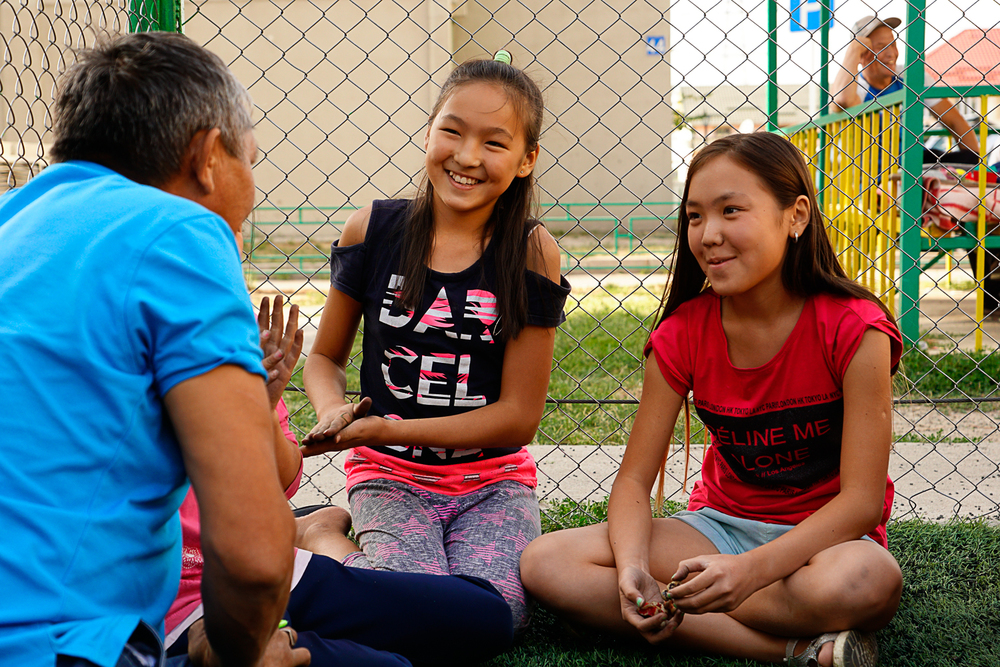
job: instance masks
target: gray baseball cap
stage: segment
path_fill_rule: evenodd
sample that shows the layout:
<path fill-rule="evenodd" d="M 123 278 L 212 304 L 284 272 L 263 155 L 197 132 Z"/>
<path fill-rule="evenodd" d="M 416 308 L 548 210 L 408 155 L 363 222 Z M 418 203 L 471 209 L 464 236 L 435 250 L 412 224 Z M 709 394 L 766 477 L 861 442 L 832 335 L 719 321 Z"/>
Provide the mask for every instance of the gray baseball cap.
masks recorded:
<path fill-rule="evenodd" d="M 895 30 L 902 23 L 901 19 L 894 17 L 883 19 L 878 18 L 874 15 L 868 15 L 855 23 L 852 29 L 855 37 L 868 37 L 877 27 L 885 26 Z"/>

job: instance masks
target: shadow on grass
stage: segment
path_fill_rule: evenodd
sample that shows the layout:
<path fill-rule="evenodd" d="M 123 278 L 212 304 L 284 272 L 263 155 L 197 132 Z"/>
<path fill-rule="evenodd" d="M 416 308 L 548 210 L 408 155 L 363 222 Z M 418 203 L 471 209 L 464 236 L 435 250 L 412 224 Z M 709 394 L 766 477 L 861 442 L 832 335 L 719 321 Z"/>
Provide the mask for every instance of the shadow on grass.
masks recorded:
<path fill-rule="evenodd" d="M 889 524 L 890 549 L 904 571 L 904 590 L 900 608 L 892 623 L 878 634 L 881 656 L 880 665 L 887 667 L 923 667 L 958 666 L 995 667 L 1000 665 L 1000 528 L 981 521 L 955 521 L 943 524 L 912 520 Z M 575 633 L 545 610 L 538 610 L 530 628 L 512 650 L 485 664 L 489 667 L 693 667 L 732 667 L 761 664 L 751 661 L 683 654 L 588 632 L 585 637 Z M 604 518 L 606 503 L 595 503 L 584 508 L 577 525 Z M 553 511 L 564 520 L 568 512 L 564 507 L 556 506 Z"/>

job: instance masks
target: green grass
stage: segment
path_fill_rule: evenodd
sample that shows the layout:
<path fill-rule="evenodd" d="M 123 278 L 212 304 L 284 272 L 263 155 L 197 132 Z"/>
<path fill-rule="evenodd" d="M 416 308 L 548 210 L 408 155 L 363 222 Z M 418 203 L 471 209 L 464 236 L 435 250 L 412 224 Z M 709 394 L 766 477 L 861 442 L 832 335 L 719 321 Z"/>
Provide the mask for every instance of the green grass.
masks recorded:
<path fill-rule="evenodd" d="M 969 352 L 956 350 L 935 354 L 929 354 L 913 346 L 903 356 L 900 372 L 897 377 L 896 386 L 898 395 L 956 398 L 967 397 L 987 397 L 996 395 L 1000 376 L 1000 350 L 979 352 Z"/>
<path fill-rule="evenodd" d="M 904 589 L 900 608 L 894 620 L 878 634 L 883 667 L 936 667 L 945 666 L 996 667 L 1000 662 L 1000 529 L 978 521 L 955 521 L 943 524 L 912 520 L 889 523 L 889 547 L 904 572 Z M 511 650 L 486 664 L 490 667 L 647 667 L 670 665 L 674 667 L 733 667 L 760 664 L 753 661 L 681 654 L 592 632 L 582 636 L 565 628 L 551 613 L 539 609 L 530 628 Z M 546 509 L 545 530 L 567 525 L 578 526 L 605 519 L 607 502 L 578 505 L 566 501 Z"/>

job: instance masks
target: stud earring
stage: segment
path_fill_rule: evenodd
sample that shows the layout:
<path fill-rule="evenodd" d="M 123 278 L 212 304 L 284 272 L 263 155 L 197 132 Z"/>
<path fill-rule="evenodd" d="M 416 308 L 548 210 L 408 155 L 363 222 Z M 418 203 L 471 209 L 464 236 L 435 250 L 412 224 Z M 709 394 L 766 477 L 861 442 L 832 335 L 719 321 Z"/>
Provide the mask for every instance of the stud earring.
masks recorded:
<path fill-rule="evenodd" d="M 799 236 L 799 232 L 795 231 L 797 232 L 794 232 L 794 242 L 797 243 Z"/>

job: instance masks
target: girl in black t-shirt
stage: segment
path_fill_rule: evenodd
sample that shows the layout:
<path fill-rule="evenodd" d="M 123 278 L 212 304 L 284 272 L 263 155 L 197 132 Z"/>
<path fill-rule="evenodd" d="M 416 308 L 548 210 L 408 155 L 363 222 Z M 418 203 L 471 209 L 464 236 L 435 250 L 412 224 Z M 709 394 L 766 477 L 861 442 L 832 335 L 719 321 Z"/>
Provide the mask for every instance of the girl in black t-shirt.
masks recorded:
<path fill-rule="evenodd" d="M 531 215 L 543 108 L 539 88 L 501 52 L 495 60 L 470 61 L 457 68 L 446 82 L 430 116 L 424 140 L 426 177 L 416 199 L 380 201 L 351 214 L 331 258 L 331 288 L 313 348 L 305 366 L 305 386 L 318 415 L 318 425 L 303 440 L 306 456 L 354 448 L 346 462 L 350 503 L 362 552 L 344 537 L 343 564 L 359 567 L 474 576 L 488 580 L 511 605 L 515 627 L 524 627 L 528 617 L 517 564 L 523 547 L 540 533 L 535 464 L 524 448 L 532 440 L 542 416 L 551 366 L 555 332 L 569 288 L 559 277 L 559 253 L 555 241 Z M 345 370 L 362 316 L 364 321 L 361 399 L 356 405 L 347 402 Z"/>

